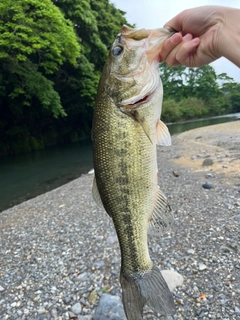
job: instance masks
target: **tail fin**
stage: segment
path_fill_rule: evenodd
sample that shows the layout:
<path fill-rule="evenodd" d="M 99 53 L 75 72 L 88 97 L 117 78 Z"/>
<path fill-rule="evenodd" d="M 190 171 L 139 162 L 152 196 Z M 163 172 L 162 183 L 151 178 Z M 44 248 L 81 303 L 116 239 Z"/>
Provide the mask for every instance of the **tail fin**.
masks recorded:
<path fill-rule="evenodd" d="M 155 265 L 151 270 L 143 275 L 130 276 L 126 276 L 121 271 L 121 283 L 123 295 L 123 303 L 125 312 L 128 320 L 141 320 L 143 315 L 143 308 L 146 303 L 150 308 L 164 316 L 173 315 L 176 313 L 173 297 L 159 269 Z"/>

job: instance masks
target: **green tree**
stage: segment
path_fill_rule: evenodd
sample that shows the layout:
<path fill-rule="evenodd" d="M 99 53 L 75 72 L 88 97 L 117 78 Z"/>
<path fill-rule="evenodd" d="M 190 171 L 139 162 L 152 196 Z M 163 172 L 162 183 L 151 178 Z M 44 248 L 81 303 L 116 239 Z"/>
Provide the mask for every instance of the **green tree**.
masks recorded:
<path fill-rule="evenodd" d="M 169 122 L 200 117 L 210 115 L 218 115 L 240 111 L 240 84 L 234 82 L 226 73 L 217 75 L 213 67 L 209 66 L 204 66 L 200 68 L 187 68 L 183 66 L 177 67 L 169 67 L 164 63 L 160 65 L 160 76 L 163 83 L 164 95 L 162 116 L 165 121 Z"/>
<path fill-rule="evenodd" d="M 220 92 L 219 87 L 217 80 L 217 75 L 213 67 L 212 67 L 208 65 L 198 68 L 186 68 L 185 75 L 186 75 L 186 79 L 185 80 L 187 84 L 186 88 L 187 92 L 187 96 L 196 97 L 198 98 L 206 101 L 211 99 L 217 97 L 219 93 Z"/>
<path fill-rule="evenodd" d="M 232 112 L 240 112 L 240 83 L 232 82 L 233 78 L 230 82 L 223 83 L 223 84 L 221 88 L 221 92 L 223 93 L 224 97 L 228 97 L 229 99 L 229 103 L 231 107 L 229 111 Z"/>
<path fill-rule="evenodd" d="M 58 70 L 59 66 L 66 61 L 76 65 L 76 60 L 79 55 L 80 46 L 70 22 L 66 20 L 58 8 L 54 6 L 50 0 L 21 0 L 17 1 L 11 0 L 6 0 L 0 4 L 0 59 L 1 69 L 4 75 L 0 84 L 5 90 L 4 102 L 6 106 L 18 103 L 22 100 L 22 106 L 31 105 L 33 98 L 37 98 L 38 102 L 44 108 L 48 109 L 56 116 L 65 114 L 60 102 L 60 98 L 54 88 L 53 83 L 45 76 Z"/>
<path fill-rule="evenodd" d="M 0 2 L 0 106 L 1 118 L 0 123 L 1 137 L 0 154 L 15 153 L 31 150 L 30 141 L 33 141 L 32 135 L 36 133 L 36 128 L 39 127 L 39 120 L 50 115 L 57 117 L 65 114 L 59 95 L 55 88 L 53 81 L 51 81 L 50 75 L 57 71 L 61 64 L 68 62 L 75 65 L 78 57 L 79 57 L 80 47 L 71 22 L 66 20 L 60 10 L 49 0 L 44 0 L 40 1 L 36 0 L 8 0 Z M 39 140 L 39 146 L 42 146 L 42 129 L 40 128 L 37 137 Z"/>
<path fill-rule="evenodd" d="M 42 0 L 6 0 L 0 4 L 0 109 L 2 116 L 0 122 L 1 137 L 0 146 L 0 154 L 16 153 L 42 147 L 47 144 L 67 142 L 90 134 L 93 109 L 100 74 L 108 52 L 108 48 L 123 24 L 127 24 L 123 11 L 119 10 L 107 0 Z"/>
<path fill-rule="evenodd" d="M 161 63 L 159 66 L 160 75 L 163 85 L 164 99 L 174 99 L 175 101 L 179 101 L 184 97 L 186 97 L 185 88 L 185 84 L 184 80 L 186 67 L 182 66 L 174 67 L 170 67 L 165 63 Z"/>
<path fill-rule="evenodd" d="M 68 116 L 64 119 L 58 119 L 59 126 L 64 128 L 64 140 L 67 141 L 71 136 L 78 137 L 86 135 L 90 135 L 93 111 L 99 78 L 108 53 L 108 49 L 123 24 L 128 24 L 124 16 L 125 13 L 118 9 L 107 0 L 59 0 L 57 1 L 53 0 L 54 4 L 60 8 L 66 18 L 72 21 L 76 33 L 82 46 L 81 55 L 77 61 L 77 65 L 73 66 L 66 62 L 54 76 L 53 80 L 61 98 L 62 105 Z"/>

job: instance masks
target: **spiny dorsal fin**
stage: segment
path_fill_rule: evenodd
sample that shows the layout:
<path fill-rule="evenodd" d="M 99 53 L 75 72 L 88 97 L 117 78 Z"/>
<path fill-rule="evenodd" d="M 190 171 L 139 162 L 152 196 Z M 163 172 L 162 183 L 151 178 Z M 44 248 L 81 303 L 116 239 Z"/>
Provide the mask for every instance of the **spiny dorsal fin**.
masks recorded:
<path fill-rule="evenodd" d="M 159 187 L 158 186 L 158 190 L 156 196 L 155 206 L 151 216 L 149 220 L 149 232 L 151 233 L 158 234 L 162 233 L 166 231 L 170 228 L 173 223 L 174 219 L 172 211 L 170 205 L 169 205 L 167 200 L 163 193 L 161 191 Z"/>
<path fill-rule="evenodd" d="M 170 146 L 171 144 L 171 137 L 168 129 L 166 125 L 160 120 L 158 120 L 156 127 L 157 141 L 157 145 L 166 146 Z"/>

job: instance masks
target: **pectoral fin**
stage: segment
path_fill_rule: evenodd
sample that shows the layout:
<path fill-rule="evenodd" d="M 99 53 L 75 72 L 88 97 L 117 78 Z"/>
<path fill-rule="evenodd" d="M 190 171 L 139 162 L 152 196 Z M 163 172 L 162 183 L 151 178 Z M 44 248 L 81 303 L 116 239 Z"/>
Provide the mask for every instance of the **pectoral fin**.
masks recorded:
<path fill-rule="evenodd" d="M 143 130 L 151 143 L 152 145 L 153 143 L 150 137 L 150 129 L 144 118 L 140 118 L 138 113 L 136 112 L 137 115 L 136 120 L 137 121 L 138 121 L 141 126 L 142 126 Z"/>
<path fill-rule="evenodd" d="M 166 146 L 170 146 L 171 144 L 171 137 L 168 129 L 166 125 L 160 120 L 158 120 L 156 127 L 157 141 L 157 145 Z"/>
<path fill-rule="evenodd" d="M 151 233 L 158 234 L 168 230 L 173 223 L 174 219 L 172 211 L 170 205 L 169 205 L 167 200 L 163 193 L 161 191 L 159 187 L 156 195 L 155 206 L 153 211 L 149 220 L 149 232 Z"/>
<path fill-rule="evenodd" d="M 143 130 L 151 143 L 152 145 L 153 143 L 150 136 L 151 135 L 151 131 L 147 123 L 143 117 L 140 117 L 139 113 L 135 110 L 128 111 L 124 110 L 121 107 L 121 111 L 127 115 L 129 116 L 140 124 L 143 129 Z"/>

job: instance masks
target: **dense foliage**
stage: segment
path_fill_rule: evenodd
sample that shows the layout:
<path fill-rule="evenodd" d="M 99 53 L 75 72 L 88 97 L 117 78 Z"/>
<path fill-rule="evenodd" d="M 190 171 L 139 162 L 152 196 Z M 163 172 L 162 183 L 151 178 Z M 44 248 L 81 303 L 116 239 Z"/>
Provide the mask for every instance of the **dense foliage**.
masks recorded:
<path fill-rule="evenodd" d="M 118 9 L 107 0 L 17 0 L 5 0 L 0 3 L 0 110 L 1 114 L 0 123 L 0 155 L 13 154 L 30 151 L 50 144 L 63 143 L 82 138 L 90 135 L 93 106 L 100 74 L 110 45 L 123 24 L 126 24 L 125 13 Z"/>
<path fill-rule="evenodd" d="M 240 112 L 240 84 L 233 81 L 233 79 L 229 77 L 225 73 L 217 75 L 213 67 L 209 66 L 204 66 L 200 68 L 187 68 L 183 66 L 175 67 L 170 67 L 163 63 L 160 66 L 160 72 L 164 90 L 164 96 L 162 118 L 165 122 L 173 122 L 181 120 L 185 120 L 207 116 L 227 114 L 228 113 Z"/>
<path fill-rule="evenodd" d="M 106 0 L 3 0 L 0 4 L 0 156 L 35 150 L 51 144 L 66 143 L 86 137 L 90 135 L 93 109 L 99 77 L 110 45 L 123 24 L 127 24 L 125 13 Z M 236 83 L 226 75 L 216 75 L 214 69 L 208 66 L 198 69 L 190 69 L 183 67 L 171 68 L 162 63 L 160 67 L 164 88 L 163 119 L 168 122 L 211 114 L 220 114 L 240 111 L 240 84 Z"/>

